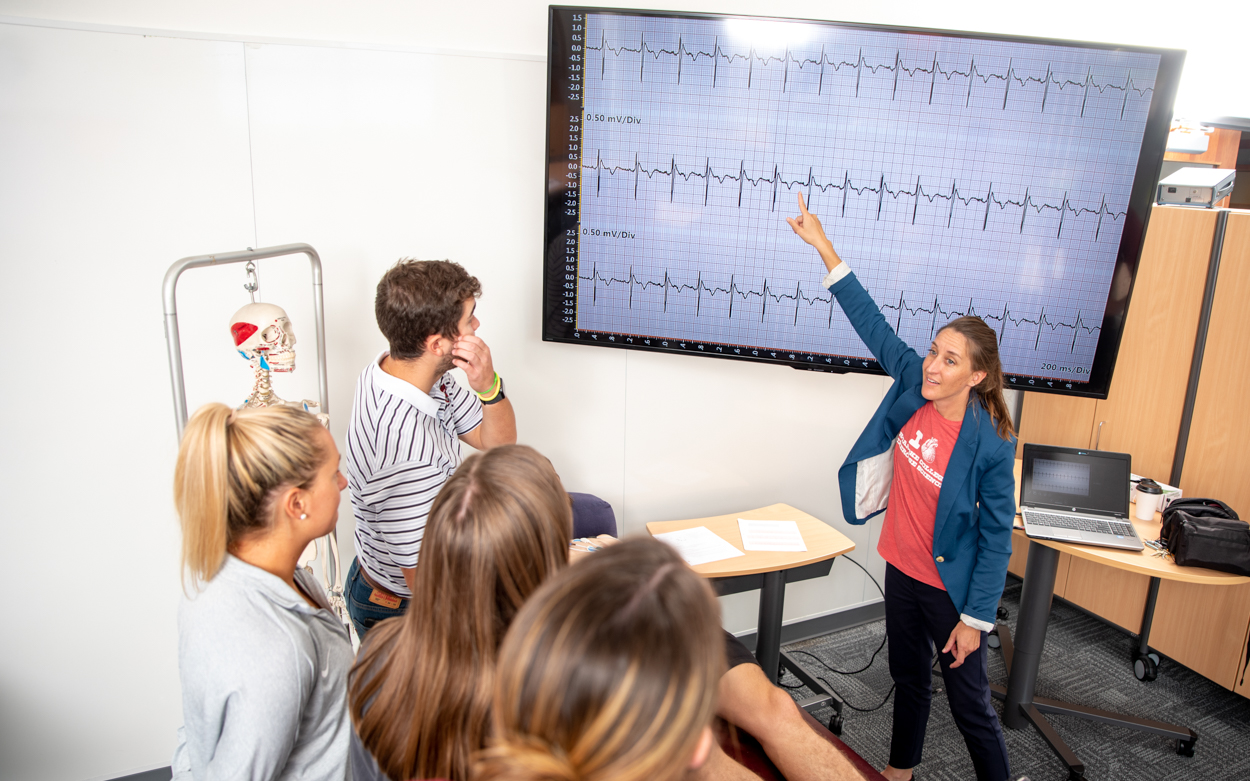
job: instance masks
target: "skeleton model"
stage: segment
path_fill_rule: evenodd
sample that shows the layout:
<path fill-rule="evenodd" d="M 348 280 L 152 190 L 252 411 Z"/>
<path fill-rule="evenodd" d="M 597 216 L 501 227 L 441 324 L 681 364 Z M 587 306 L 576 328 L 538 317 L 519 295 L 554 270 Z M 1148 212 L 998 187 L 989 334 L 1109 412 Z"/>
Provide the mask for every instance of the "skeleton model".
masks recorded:
<path fill-rule="evenodd" d="M 235 313 L 230 322 L 230 332 L 235 349 L 251 364 L 255 374 L 255 382 L 252 393 L 238 409 L 284 405 L 299 408 L 316 415 L 319 421 L 328 429 L 328 415 L 316 412 L 320 404 L 309 400 L 294 402 L 283 400 L 273 390 L 270 379 L 270 372 L 287 373 L 294 371 L 296 354 L 294 347 L 297 341 L 286 313 L 282 308 L 272 304 L 254 302 L 246 305 Z M 332 576 L 328 568 L 323 575 L 331 606 L 344 624 L 348 623 L 341 579 L 336 567 Z M 321 540 L 312 541 L 300 557 L 298 565 L 312 571 L 311 563 L 319 557 L 321 543 L 329 545 L 329 557 L 338 562 L 338 551 L 335 536 L 332 532 Z"/>
<path fill-rule="evenodd" d="M 263 303 L 250 303 L 238 310 L 231 319 L 230 332 L 235 348 L 251 365 L 255 374 L 255 383 L 251 394 L 240 407 L 292 406 L 314 413 L 322 423 L 328 427 L 328 416 L 316 412 L 320 405 L 310 400 L 291 402 L 282 399 L 273 390 L 270 379 L 270 372 L 287 373 L 294 371 L 296 354 L 294 348 L 297 341 L 286 312 L 276 305 Z"/>

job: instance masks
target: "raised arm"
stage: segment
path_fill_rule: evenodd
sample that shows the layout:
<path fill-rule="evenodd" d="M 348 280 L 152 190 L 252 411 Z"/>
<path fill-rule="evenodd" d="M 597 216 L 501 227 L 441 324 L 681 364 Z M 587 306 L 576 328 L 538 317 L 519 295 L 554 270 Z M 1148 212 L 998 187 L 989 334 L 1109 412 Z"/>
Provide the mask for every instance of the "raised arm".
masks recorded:
<path fill-rule="evenodd" d="M 481 425 L 461 435 L 462 440 L 476 449 L 483 450 L 500 445 L 515 444 L 517 436 L 515 415 L 510 401 L 506 397 L 496 403 L 482 406 L 483 421 Z M 489 394 L 496 388 L 497 378 L 489 348 L 483 340 L 475 335 L 461 337 L 454 345 L 452 352 L 454 364 L 465 371 L 471 389 L 478 394 Z"/>
<path fill-rule="evenodd" d="M 920 370 L 921 358 L 915 351 L 898 337 L 866 290 L 848 270 L 846 274 L 830 282 L 829 290 L 834 294 L 852 326 L 885 371 L 896 380 L 909 370 Z M 807 209 L 801 192 L 798 197 L 800 215 L 786 219 L 795 234 L 818 251 L 831 277 L 837 276 L 834 272 L 844 265 L 827 236 L 818 218 Z"/>

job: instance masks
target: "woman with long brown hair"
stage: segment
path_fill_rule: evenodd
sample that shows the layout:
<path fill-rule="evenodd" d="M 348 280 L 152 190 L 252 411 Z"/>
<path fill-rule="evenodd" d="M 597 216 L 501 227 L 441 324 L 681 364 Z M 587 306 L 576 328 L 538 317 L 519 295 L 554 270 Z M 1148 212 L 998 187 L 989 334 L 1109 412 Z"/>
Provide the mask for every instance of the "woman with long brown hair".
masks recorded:
<path fill-rule="evenodd" d="M 908 781 L 921 758 L 931 698 L 932 647 L 936 647 L 952 715 L 966 742 L 979 781 L 1002 781 L 1009 777 L 1009 762 L 999 720 L 990 700 L 984 634 L 992 629 L 1007 570 L 1015 510 L 1014 431 L 1005 402 L 997 335 L 980 318 L 963 316 L 938 329 L 924 358 L 899 338 L 862 285 L 834 250 L 817 217 L 809 212 L 800 193 L 800 214 L 787 220 L 796 234 L 818 251 L 829 273 L 823 280 L 862 340 L 894 382 L 838 472 L 845 520 L 856 525 L 885 510 L 878 551 L 886 561 L 885 602 L 890 671 L 896 686 L 890 761 L 882 773 L 891 781 Z"/>
<path fill-rule="evenodd" d="M 346 708 L 346 682 L 353 654 L 345 627 L 332 613 L 327 597 L 312 575 L 297 568 L 298 557 L 310 542 L 334 529 L 345 479 L 338 471 L 339 455 L 331 434 L 309 413 L 284 406 L 234 411 L 221 404 L 208 404 L 196 412 L 185 429 L 175 469 L 174 497 L 183 532 L 182 560 L 197 593 L 185 599 L 179 610 L 179 669 L 182 691 L 184 725 L 172 765 L 175 778 L 347 779 L 351 727 Z"/>
<path fill-rule="evenodd" d="M 710 727 L 719 679 L 726 667 L 718 606 L 706 581 L 694 573 L 671 548 L 653 539 L 626 540 L 582 561 L 548 581 L 521 610 L 504 641 L 495 678 L 492 740 L 475 767 L 474 781 L 674 781 L 705 760 L 713 743 Z"/>
<path fill-rule="evenodd" d="M 572 523 L 570 500 L 549 461 L 530 447 L 509 444 L 467 458 L 440 491 L 431 508 L 414 583 L 414 598 L 403 616 L 385 621 L 372 628 L 350 677 L 350 708 L 359 743 L 353 742 L 352 762 L 355 778 L 437 778 L 466 781 L 472 752 L 485 745 L 498 644 L 524 601 L 567 562 Z"/>

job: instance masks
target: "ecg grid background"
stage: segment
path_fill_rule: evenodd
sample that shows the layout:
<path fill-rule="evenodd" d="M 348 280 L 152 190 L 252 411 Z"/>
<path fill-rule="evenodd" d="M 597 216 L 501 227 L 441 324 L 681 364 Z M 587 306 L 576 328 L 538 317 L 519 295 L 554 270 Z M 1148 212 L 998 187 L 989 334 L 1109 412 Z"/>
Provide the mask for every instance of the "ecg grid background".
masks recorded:
<path fill-rule="evenodd" d="M 1157 54 L 856 29 L 788 21 L 676 19 L 591 13 L 585 17 L 577 329 L 856 357 L 871 357 L 819 280 L 826 274 L 817 253 L 794 235 L 784 219 L 797 214 L 796 193 L 802 192 L 844 260 L 850 265 L 901 337 L 923 354 L 937 328 L 960 314 L 977 314 L 999 333 L 1005 373 L 1084 382 L 1093 363 L 1159 61 Z"/>

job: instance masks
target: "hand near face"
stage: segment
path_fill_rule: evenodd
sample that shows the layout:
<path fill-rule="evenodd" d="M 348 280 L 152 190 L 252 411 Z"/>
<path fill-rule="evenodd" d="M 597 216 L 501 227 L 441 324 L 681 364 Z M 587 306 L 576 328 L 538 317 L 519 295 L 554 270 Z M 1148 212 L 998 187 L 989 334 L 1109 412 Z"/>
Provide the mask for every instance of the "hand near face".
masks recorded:
<path fill-rule="evenodd" d="M 494 385 L 495 372 L 489 348 L 483 340 L 475 335 L 466 335 L 460 337 L 454 344 L 452 350 L 452 358 L 454 365 L 464 370 L 470 386 L 475 392 L 482 393 L 490 392 Z"/>

